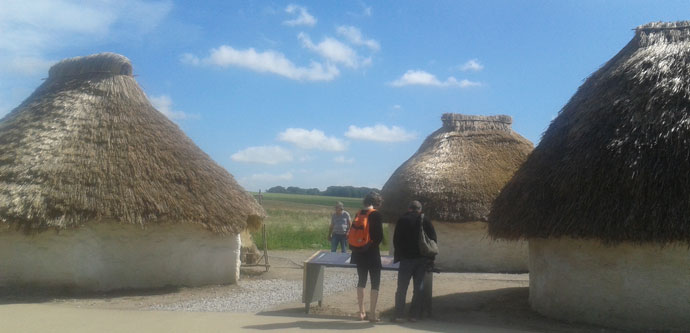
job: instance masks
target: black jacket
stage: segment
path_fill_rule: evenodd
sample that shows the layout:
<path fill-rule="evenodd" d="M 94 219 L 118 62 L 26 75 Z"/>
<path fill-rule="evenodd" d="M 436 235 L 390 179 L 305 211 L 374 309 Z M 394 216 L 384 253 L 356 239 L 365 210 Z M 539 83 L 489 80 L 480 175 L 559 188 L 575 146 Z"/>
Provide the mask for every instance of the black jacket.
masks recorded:
<path fill-rule="evenodd" d="M 422 257 L 419 250 L 420 214 L 408 211 L 397 221 L 394 233 L 393 241 L 394 247 L 394 262 L 398 262 L 402 259 L 412 259 Z M 431 239 L 437 241 L 437 236 L 434 228 L 430 220 L 426 217 L 424 217 L 424 230 Z"/>

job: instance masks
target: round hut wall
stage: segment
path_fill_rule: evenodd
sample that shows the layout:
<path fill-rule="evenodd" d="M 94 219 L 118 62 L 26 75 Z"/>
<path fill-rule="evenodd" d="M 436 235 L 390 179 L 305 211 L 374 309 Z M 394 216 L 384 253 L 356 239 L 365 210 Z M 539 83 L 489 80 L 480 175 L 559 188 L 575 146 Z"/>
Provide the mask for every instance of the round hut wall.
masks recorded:
<path fill-rule="evenodd" d="M 690 287 L 687 283 L 690 272 L 690 251 L 687 244 L 677 243 L 662 246 L 654 244 L 639 245 L 627 242 L 616 245 L 604 245 L 600 240 L 585 240 L 564 237 L 560 239 L 547 239 L 533 238 L 529 240 L 530 304 L 537 311 L 545 315 L 569 321 L 573 319 L 613 327 L 622 327 L 634 329 L 660 327 L 661 322 L 665 328 L 690 328 Z M 630 320 L 630 313 L 635 313 L 635 320 Z"/>
<path fill-rule="evenodd" d="M 440 252 L 435 261 L 436 267 L 443 271 L 452 272 L 478 272 L 511 273 L 528 272 L 528 242 L 520 240 L 516 241 L 496 240 L 489 238 L 487 223 L 483 221 L 459 223 L 431 220 L 437 235 Z M 396 223 L 390 223 L 388 238 L 392 240 Z M 394 255 L 394 248 L 391 243 L 389 254 Z"/>
<path fill-rule="evenodd" d="M 112 223 L 91 223 L 79 228 L 57 232 L 49 231 L 29 235 L 11 230 L 0 232 L 0 286 L 53 287 L 71 287 L 83 290 L 103 291 L 130 288 L 153 288 L 171 285 L 180 286 L 194 286 L 235 283 L 239 278 L 240 235 L 224 235 L 210 232 L 202 227 L 189 224 L 162 224 L 149 226 L 145 229 L 135 225 Z"/>

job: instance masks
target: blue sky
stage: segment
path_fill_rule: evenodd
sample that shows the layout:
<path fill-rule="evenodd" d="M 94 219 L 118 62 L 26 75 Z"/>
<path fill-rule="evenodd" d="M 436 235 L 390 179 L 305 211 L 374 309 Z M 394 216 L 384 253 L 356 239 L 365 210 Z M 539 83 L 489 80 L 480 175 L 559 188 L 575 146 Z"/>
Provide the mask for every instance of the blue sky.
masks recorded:
<path fill-rule="evenodd" d="M 349 185 L 381 188 L 393 171 L 415 152 L 426 137 L 441 126 L 441 115 L 448 112 L 481 115 L 507 114 L 513 117 L 513 129 L 537 145 L 543 131 L 584 80 L 631 40 L 636 26 L 653 21 L 690 20 L 690 1 L 647 1 L 625 0 L 601 1 L 254 1 L 137 1 L 0 0 L 0 116 L 7 114 L 43 82 L 50 66 L 61 59 L 103 52 L 117 52 L 131 59 L 137 80 L 156 108 L 177 123 L 197 145 L 238 179 L 247 190 L 256 191 L 278 185 L 325 189 L 329 185 Z"/>

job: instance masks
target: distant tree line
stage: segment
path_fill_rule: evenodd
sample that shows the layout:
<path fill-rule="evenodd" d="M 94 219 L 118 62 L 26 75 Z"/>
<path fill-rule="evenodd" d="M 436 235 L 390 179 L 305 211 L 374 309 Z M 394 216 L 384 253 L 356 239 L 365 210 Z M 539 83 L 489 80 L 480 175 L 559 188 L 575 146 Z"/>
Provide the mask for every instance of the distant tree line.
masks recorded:
<path fill-rule="evenodd" d="M 379 191 L 378 189 L 365 187 L 341 186 L 329 186 L 325 191 L 321 191 L 317 188 L 304 189 L 298 187 L 290 186 L 286 188 L 282 186 L 275 186 L 270 188 L 265 192 L 270 193 L 282 193 L 295 194 L 318 195 L 325 196 L 344 197 L 361 198 L 371 191 Z"/>

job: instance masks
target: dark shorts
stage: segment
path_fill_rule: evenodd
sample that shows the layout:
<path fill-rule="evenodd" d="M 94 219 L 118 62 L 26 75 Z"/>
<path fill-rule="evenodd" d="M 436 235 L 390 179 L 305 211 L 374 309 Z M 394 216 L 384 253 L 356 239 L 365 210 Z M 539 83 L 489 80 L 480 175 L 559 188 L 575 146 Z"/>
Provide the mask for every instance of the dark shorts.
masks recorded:
<path fill-rule="evenodd" d="M 380 285 L 381 267 L 372 266 L 368 265 L 364 265 L 358 264 L 357 267 L 358 281 L 357 288 L 365 288 L 367 281 L 367 275 L 369 275 L 371 282 L 371 290 L 379 290 Z"/>

